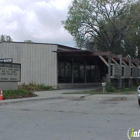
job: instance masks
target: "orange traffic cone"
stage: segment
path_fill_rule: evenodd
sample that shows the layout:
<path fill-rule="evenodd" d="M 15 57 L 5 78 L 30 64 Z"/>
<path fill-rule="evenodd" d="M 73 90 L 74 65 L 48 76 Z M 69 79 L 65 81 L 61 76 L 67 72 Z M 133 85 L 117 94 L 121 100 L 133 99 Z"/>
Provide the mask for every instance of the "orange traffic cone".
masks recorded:
<path fill-rule="evenodd" d="M 3 100 L 3 92 L 1 88 L 0 91 L 0 100 Z"/>

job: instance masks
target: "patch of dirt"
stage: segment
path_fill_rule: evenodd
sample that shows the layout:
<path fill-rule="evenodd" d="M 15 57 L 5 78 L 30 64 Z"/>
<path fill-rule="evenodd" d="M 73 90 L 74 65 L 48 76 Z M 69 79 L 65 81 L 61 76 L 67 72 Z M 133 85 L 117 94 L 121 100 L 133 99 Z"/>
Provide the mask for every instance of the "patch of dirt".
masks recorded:
<path fill-rule="evenodd" d="M 114 97 L 110 99 L 108 100 L 110 101 L 126 101 L 127 99 L 127 97 Z"/>

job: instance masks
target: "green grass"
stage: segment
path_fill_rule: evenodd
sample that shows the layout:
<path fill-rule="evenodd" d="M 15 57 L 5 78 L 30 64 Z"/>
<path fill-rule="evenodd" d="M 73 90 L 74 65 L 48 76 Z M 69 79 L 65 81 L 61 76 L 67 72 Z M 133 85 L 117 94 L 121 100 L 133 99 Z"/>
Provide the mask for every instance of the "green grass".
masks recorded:
<path fill-rule="evenodd" d="M 28 84 L 25 84 L 19 85 L 19 89 L 25 89 L 29 91 L 43 91 L 50 90 L 54 89 L 50 86 L 46 86 L 43 84 L 35 84 L 31 83 L 27 85 Z"/>
<path fill-rule="evenodd" d="M 123 88 L 122 90 L 115 90 L 112 92 L 113 91 L 109 92 L 105 91 L 104 95 L 105 94 L 121 94 L 119 95 L 123 94 L 121 95 L 125 94 L 128 95 L 132 94 L 136 94 L 137 92 L 137 87 L 132 87 L 128 88 L 124 88 L 126 89 Z M 89 94 L 94 95 L 99 94 L 103 94 L 103 90 L 101 89 L 102 90 L 97 90 L 83 91 L 68 93 L 62 93 L 65 94 Z"/>
<path fill-rule="evenodd" d="M 33 97 L 38 96 L 34 94 L 34 93 L 24 89 L 18 89 L 16 90 L 5 90 L 3 93 L 4 99 L 13 99 L 22 98 L 29 97 Z"/>
<path fill-rule="evenodd" d="M 46 86 L 42 84 L 41 85 L 37 84 L 34 84 L 30 83 L 29 85 L 25 84 L 19 85 L 18 89 L 16 90 L 5 90 L 3 93 L 4 99 L 14 99 L 21 98 L 34 97 L 38 95 L 34 94 L 35 91 L 43 91 L 52 90 L 52 87 L 50 86 Z"/>

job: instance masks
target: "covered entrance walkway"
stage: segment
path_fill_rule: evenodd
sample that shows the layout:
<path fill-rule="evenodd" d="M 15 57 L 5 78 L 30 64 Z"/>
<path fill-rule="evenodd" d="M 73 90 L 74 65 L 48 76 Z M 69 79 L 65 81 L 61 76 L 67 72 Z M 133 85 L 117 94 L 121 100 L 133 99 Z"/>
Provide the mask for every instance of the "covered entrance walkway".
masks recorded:
<path fill-rule="evenodd" d="M 138 81 L 140 77 L 139 60 L 126 57 L 122 57 L 122 55 L 116 55 L 112 54 L 109 52 L 93 52 L 82 50 L 68 50 L 66 51 L 57 51 L 58 77 L 58 86 L 62 86 L 63 87 L 65 86 L 69 88 L 80 87 L 90 87 L 94 85 L 100 85 L 101 87 L 101 83 L 104 81 L 108 83 L 111 83 L 115 85 L 115 87 L 120 88 L 123 86 L 127 85 L 128 86 L 133 85 L 134 82 L 138 82 Z"/>
<path fill-rule="evenodd" d="M 82 86 L 86 85 L 88 86 L 93 85 L 90 83 L 101 83 L 104 79 L 106 77 L 106 73 L 108 73 L 108 69 L 104 62 L 101 60 L 99 56 L 92 52 L 87 51 L 83 51 L 79 50 L 81 51 L 62 51 L 58 52 L 58 84 L 63 83 L 68 83 L 72 85 L 74 83 L 75 86 L 82 85 Z"/>

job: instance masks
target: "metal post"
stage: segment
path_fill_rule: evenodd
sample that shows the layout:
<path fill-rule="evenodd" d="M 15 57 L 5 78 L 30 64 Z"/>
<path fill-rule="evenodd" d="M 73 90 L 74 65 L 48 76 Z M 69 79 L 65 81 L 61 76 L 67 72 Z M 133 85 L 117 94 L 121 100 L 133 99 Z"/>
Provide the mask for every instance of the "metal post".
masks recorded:
<path fill-rule="evenodd" d="M 119 89 L 123 88 L 122 87 L 122 76 L 120 76 L 119 81 Z M 120 65 L 122 69 L 122 55 L 119 55 L 120 61 Z"/>
<path fill-rule="evenodd" d="M 102 83 L 103 91 L 103 95 L 105 92 L 106 83 L 104 82 Z"/>
<path fill-rule="evenodd" d="M 109 51 L 108 60 L 108 78 L 107 79 L 108 83 L 111 83 L 111 53 Z"/>
<path fill-rule="evenodd" d="M 71 73 L 72 83 L 74 82 L 73 77 L 73 59 L 72 57 L 71 69 Z"/>
<path fill-rule="evenodd" d="M 137 57 L 137 67 L 138 71 L 137 80 L 137 85 L 139 82 L 139 77 L 138 79 L 139 73 L 139 68 L 138 70 L 139 66 L 139 59 Z"/>
<path fill-rule="evenodd" d="M 86 61 L 85 59 L 84 68 L 84 81 L 86 84 Z"/>
<path fill-rule="evenodd" d="M 103 87 L 103 95 L 105 92 L 105 87 Z"/>
<path fill-rule="evenodd" d="M 129 84 L 129 88 L 131 85 L 131 56 L 129 59 L 129 67 L 130 71 Z"/>

